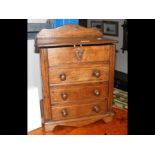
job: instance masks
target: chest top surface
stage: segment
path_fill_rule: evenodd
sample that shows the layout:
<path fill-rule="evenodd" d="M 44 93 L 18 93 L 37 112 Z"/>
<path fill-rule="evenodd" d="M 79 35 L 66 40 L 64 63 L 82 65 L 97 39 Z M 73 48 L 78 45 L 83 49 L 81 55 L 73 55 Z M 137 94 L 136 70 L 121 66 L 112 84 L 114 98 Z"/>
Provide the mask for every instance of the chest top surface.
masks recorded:
<path fill-rule="evenodd" d="M 40 31 L 37 35 L 35 39 L 35 46 L 38 48 L 47 47 L 51 47 L 65 46 L 84 45 L 95 45 L 112 44 L 117 42 L 115 40 L 111 40 L 103 37 L 104 35 L 96 28 L 86 28 L 78 25 L 72 24 L 67 24 L 69 25 L 64 25 L 60 27 L 53 29 L 44 29 Z"/>

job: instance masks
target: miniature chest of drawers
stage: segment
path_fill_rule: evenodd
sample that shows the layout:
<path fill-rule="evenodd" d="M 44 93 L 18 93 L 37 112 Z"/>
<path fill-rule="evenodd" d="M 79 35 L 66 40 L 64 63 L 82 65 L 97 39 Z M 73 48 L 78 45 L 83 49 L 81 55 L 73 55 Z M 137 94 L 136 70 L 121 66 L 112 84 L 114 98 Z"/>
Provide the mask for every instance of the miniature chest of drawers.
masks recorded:
<path fill-rule="evenodd" d="M 73 126 L 77 126 L 77 127 L 89 124 L 101 119 L 107 122 L 111 121 L 113 116 L 112 109 L 112 99 L 113 95 L 114 75 L 115 53 L 115 41 L 104 38 L 102 33 L 95 28 L 85 28 L 78 25 L 66 25 L 53 29 L 44 29 L 39 32 L 36 37 L 35 42 L 36 48 L 40 55 L 40 61 L 42 81 L 42 92 L 43 96 L 42 109 L 42 122 L 44 127 L 46 131 L 51 130 L 58 125 Z"/>

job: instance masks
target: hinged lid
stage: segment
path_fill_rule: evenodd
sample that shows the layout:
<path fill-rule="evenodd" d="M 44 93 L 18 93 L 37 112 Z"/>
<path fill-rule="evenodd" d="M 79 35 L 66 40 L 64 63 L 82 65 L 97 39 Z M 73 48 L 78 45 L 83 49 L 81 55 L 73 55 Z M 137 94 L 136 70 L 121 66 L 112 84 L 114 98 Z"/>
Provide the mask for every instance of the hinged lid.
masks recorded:
<path fill-rule="evenodd" d="M 64 25 L 60 27 L 53 29 L 43 29 L 36 35 L 35 42 L 36 47 L 50 47 L 61 46 L 80 45 L 100 44 L 104 44 L 115 43 L 116 41 L 103 38 L 103 34 L 96 28 L 86 28 L 78 25 L 72 24 L 68 24 L 70 25 Z"/>

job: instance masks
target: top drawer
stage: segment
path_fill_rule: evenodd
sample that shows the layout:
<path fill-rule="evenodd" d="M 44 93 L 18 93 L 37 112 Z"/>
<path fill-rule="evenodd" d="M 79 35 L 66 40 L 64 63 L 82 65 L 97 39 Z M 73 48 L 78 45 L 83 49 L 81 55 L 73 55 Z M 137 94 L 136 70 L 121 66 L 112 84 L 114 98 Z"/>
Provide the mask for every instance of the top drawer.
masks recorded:
<path fill-rule="evenodd" d="M 71 63 L 86 62 L 103 61 L 108 61 L 109 59 L 109 51 L 111 50 L 111 46 L 109 45 L 106 45 L 102 46 L 92 46 L 68 47 L 52 48 L 48 48 L 48 56 L 49 66 L 53 66 L 61 64 Z"/>

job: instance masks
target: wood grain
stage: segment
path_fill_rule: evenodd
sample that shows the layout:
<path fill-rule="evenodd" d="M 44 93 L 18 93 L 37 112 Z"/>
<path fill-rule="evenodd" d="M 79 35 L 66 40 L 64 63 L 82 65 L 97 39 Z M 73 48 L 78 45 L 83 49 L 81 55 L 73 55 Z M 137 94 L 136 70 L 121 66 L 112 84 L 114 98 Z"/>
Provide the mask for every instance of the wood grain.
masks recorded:
<path fill-rule="evenodd" d="M 76 45 L 80 45 L 80 44 L 84 45 L 99 44 L 97 45 L 104 44 L 108 44 L 115 43 L 118 41 L 107 39 L 109 38 L 103 38 L 103 34 L 96 28 L 86 28 L 73 24 L 75 25 L 64 25 L 58 28 L 52 29 L 44 29 L 40 31 L 37 35 L 35 39 L 35 46 L 38 48 L 43 47 L 47 47 L 52 46 L 50 47 L 63 46 L 69 45 L 71 46 Z"/>
<path fill-rule="evenodd" d="M 66 102 L 70 101 L 74 101 L 79 100 L 92 98 L 90 99 L 97 99 L 101 98 L 108 97 L 108 82 L 94 82 L 96 83 L 91 83 L 79 84 L 67 85 L 63 86 L 63 85 L 56 86 L 52 86 L 50 87 L 50 91 L 51 101 L 52 105 L 56 105 L 59 104 L 63 105 L 63 103 L 66 104 Z M 67 98 L 65 100 L 62 96 L 62 94 L 66 94 Z M 99 95 L 95 94 L 96 91 L 99 92 Z"/>
<path fill-rule="evenodd" d="M 49 80 L 50 84 L 55 84 L 59 83 L 63 84 L 66 83 L 70 83 L 78 81 L 78 82 L 83 81 L 102 81 L 100 80 L 104 81 L 108 81 L 109 77 L 109 65 L 107 64 L 105 64 L 101 67 L 96 67 L 95 64 L 93 68 L 81 68 L 77 67 L 75 68 L 71 68 L 71 67 L 66 69 L 62 68 L 54 68 L 50 67 L 49 70 Z M 96 70 L 100 72 L 100 77 L 93 76 L 93 72 Z M 62 81 L 60 78 L 61 73 L 62 74 L 65 74 L 66 78 L 66 80 Z"/>
<path fill-rule="evenodd" d="M 115 113 L 110 113 L 108 114 L 103 114 L 105 115 L 101 114 L 103 115 L 99 114 L 97 115 L 84 117 L 72 119 L 64 120 L 54 121 L 50 122 L 46 122 L 45 125 L 44 130 L 46 131 L 50 131 L 54 129 L 55 127 L 59 125 L 66 126 L 78 127 L 85 126 L 91 123 L 93 123 L 97 121 L 102 119 L 103 120 L 107 121 L 107 123 L 110 121 L 108 121 L 111 117 L 111 122 L 114 114 Z"/>
<path fill-rule="evenodd" d="M 111 111 L 114 79 L 115 46 L 114 44 L 116 41 L 107 39 L 102 37 L 103 35 L 100 31 L 94 28 L 86 28 L 76 25 L 67 25 L 51 30 L 43 30 L 37 34 L 35 42 L 38 49 L 39 47 L 41 67 L 42 80 L 43 102 L 42 106 L 43 124 L 46 130 L 52 130 L 55 126 L 60 125 L 79 126 L 88 124 L 98 120 L 102 119 L 106 122 L 111 121 L 113 116 Z"/>
<path fill-rule="evenodd" d="M 106 45 L 106 46 L 88 46 L 76 47 L 70 47 L 52 48 L 48 48 L 48 56 L 49 66 L 53 66 L 57 65 L 70 63 L 93 62 L 100 61 L 98 62 L 107 61 L 109 60 L 109 55 L 110 45 Z M 80 60 L 78 59 L 77 54 L 78 50 L 82 50 L 83 52 L 82 56 Z"/>
<path fill-rule="evenodd" d="M 43 102 L 43 110 L 42 110 L 44 115 L 43 120 L 44 121 L 51 120 L 51 116 L 50 101 L 50 94 L 49 85 L 48 66 L 47 53 L 46 49 L 40 49 L 40 53 L 41 69 L 42 82 L 42 86 Z"/>
<path fill-rule="evenodd" d="M 89 103 L 84 101 L 75 101 L 77 102 L 76 104 L 75 102 L 73 106 L 72 103 L 70 106 L 66 106 L 60 107 L 62 106 L 57 106 L 52 108 L 52 120 L 61 120 L 75 118 L 87 116 L 93 115 L 104 114 L 107 110 L 107 100 L 105 99 L 100 100 L 90 101 Z M 92 111 L 94 106 L 98 106 L 99 110 L 99 112 Z M 62 114 L 62 110 L 65 109 L 67 112 L 67 116 L 63 116 Z M 78 102 L 85 102 L 81 104 L 78 104 Z"/>
<path fill-rule="evenodd" d="M 69 122 L 68 124 L 62 126 L 59 120 L 59 124 L 54 125 L 56 126 L 53 131 L 49 130 L 50 131 L 45 131 L 43 127 L 34 130 L 29 132 L 28 135 L 127 135 L 128 133 L 128 112 L 121 109 L 112 108 L 115 115 L 114 114 L 113 119 L 112 121 L 108 123 L 103 123 L 105 122 L 101 120 L 95 121 L 84 126 L 83 125 L 79 127 L 73 126 L 71 126 Z M 83 120 L 78 120 L 78 122 L 81 122 Z M 88 119 L 91 120 L 95 117 L 93 116 L 93 118 Z M 84 122 L 89 122 L 85 119 L 86 121 Z M 69 120 L 65 120 L 63 121 L 67 121 Z"/>
<path fill-rule="evenodd" d="M 60 27 L 58 27 L 54 29 L 44 29 L 39 32 L 36 37 L 39 38 L 44 38 L 42 39 L 49 38 L 69 38 L 76 37 L 74 38 L 83 37 L 89 37 L 93 36 L 92 37 L 96 36 L 99 37 L 103 35 L 102 33 L 95 28 L 86 28 L 82 26 L 73 24 L 66 24 Z"/>
<path fill-rule="evenodd" d="M 114 77 L 115 63 L 115 53 L 116 45 L 111 45 L 110 56 L 110 64 L 109 79 L 109 94 L 108 107 L 108 111 L 111 112 L 112 110 L 112 103 L 113 95 L 114 81 Z"/>

